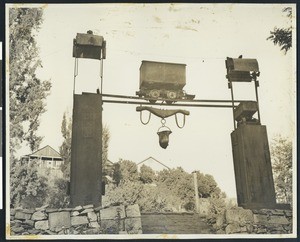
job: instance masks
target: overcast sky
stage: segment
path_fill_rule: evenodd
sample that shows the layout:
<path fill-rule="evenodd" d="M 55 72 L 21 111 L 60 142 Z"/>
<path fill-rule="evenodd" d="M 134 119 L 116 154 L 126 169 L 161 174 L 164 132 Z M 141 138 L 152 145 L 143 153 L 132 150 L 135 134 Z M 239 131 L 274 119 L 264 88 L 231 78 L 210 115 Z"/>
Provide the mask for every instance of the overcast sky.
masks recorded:
<path fill-rule="evenodd" d="M 45 137 L 41 146 L 49 145 L 58 150 L 62 142 L 61 123 L 64 111 L 72 112 L 72 102 L 74 59 L 72 55 L 73 38 L 79 33 L 84 33 L 91 29 L 95 34 L 103 36 L 107 43 L 107 58 L 104 62 L 104 93 L 130 95 L 134 96 L 139 87 L 139 69 L 142 60 L 169 62 L 186 64 L 187 83 L 184 89 L 187 93 L 196 95 L 196 99 L 230 99 L 230 90 L 227 86 L 225 62 L 226 57 L 237 57 L 242 54 L 244 58 L 257 58 L 261 74 L 259 78 L 260 83 L 259 92 L 262 125 L 267 125 L 269 141 L 278 134 L 294 139 L 295 113 L 295 52 L 292 48 L 285 56 L 279 47 L 266 40 L 273 27 L 288 27 L 290 21 L 282 11 L 284 7 L 293 5 L 277 5 L 259 4 L 255 5 L 219 4 L 121 4 L 52 5 L 44 6 L 44 20 L 37 38 L 43 65 L 38 74 L 41 79 L 51 79 L 52 85 L 51 94 L 47 99 L 47 111 L 42 117 L 39 133 Z M 161 124 L 159 117 L 153 116 L 148 125 L 141 125 L 139 114 L 135 110 L 137 105 L 112 104 L 103 105 L 103 122 L 108 125 L 111 135 L 109 146 L 109 159 L 116 163 L 120 158 L 131 160 L 137 163 L 148 157 L 152 156 L 170 167 L 182 167 L 189 172 L 196 170 L 213 175 L 221 188 L 230 197 L 236 197 L 230 134 L 233 129 L 232 110 L 221 108 L 183 108 L 191 112 L 186 121 L 186 126 L 182 129 L 177 128 L 174 117 L 168 118 L 166 124 L 173 132 L 170 136 L 170 143 L 166 150 L 159 147 L 157 131 Z M 79 59 L 79 74 L 76 81 L 76 93 L 87 92 L 95 92 L 99 85 L 99 61 Z M 237 99 L 255 100 L 254 83 L 235 84 L 235 95 Z M 25 148 L 20 151 L 20 155 L 28 154 L 30 150 Z"/>

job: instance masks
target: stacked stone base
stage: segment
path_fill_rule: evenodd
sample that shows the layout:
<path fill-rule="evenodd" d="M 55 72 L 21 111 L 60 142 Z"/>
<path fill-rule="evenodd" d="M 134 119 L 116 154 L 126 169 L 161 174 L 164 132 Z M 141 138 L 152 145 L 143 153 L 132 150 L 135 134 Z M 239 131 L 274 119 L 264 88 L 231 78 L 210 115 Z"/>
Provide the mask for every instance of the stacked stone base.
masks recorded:
<path fill-rule="evenodd" d="M 292 214 L 291 210 L 268 209 L 252 210 L 238 207 L 227 210 L 222 214 L 217 217 L 213 223 L 214 228 L 218 234 L 234 234 L 238 233 L 251 234 L 292 234 Z"/>
<path fill-rule="evenodd" d="M 93 205 L 79 206 L 73 208 L 51 209 L 46 206 L 35 209 L 10 209 L 10 235 L 48 235 L 77 234 L 141 234 L 142 232 L 141 216 L 139 207 L 136 203 L 135 205 L 126 206 L 117 206 L 105 208 L 97 207 L 96 209 Z"/>

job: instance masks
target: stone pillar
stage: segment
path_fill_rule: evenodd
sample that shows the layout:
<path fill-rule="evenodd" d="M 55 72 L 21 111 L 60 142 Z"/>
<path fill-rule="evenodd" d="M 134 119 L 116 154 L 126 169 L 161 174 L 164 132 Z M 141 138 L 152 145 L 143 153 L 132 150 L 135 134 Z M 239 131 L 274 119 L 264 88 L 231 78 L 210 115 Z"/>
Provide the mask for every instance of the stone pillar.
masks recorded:
<path fill-rule="evenodd" d="M 248 124 L 241 125 L 231 133 L 231 137 L 233 154 L 235 177 L 237 193 L 238 206 L 241 206 L 245 208 L 272 208 L 276 206 L 276 199 L 274 185 L 268 141 L 266 127 L 262 125 Z"/>
<path fill-rule="evenodd" d="M 102 170 L 102 98 L 100 94 L 84 93 L 81 95 L 74 94 L 73 114 L 72 131 L 71 158 L 71 171 L 70 188 L 71 206 L 93 204 L 97 206 L 101 205 L 101 192 Z"/>

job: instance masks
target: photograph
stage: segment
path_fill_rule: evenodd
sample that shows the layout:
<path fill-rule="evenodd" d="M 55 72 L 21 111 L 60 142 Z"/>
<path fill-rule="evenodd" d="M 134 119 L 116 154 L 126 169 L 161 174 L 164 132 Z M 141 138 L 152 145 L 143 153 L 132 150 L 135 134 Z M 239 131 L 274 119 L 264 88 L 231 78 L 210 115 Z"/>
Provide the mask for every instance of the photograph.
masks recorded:
<path fill-rule="evenodd" d="M 6 3 L 5 8 L 5 93 L 5 168 L 6 172 L 5 221 L 6 239 L 20 240 L 31 239 L 190 239 L 297 238 L 297 186 L 296 51 L 296 4 L 188 3 L 158 3 L 18 4 Z"/>

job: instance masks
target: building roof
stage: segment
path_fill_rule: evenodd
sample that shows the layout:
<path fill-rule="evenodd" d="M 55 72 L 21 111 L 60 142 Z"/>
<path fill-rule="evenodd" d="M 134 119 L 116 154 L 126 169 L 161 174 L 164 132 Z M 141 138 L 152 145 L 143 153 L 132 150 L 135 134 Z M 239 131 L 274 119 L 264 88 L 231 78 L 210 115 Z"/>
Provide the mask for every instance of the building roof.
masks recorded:
<path fill-rule="evenodd" d="M 169 170 L 172 169 L 161 162 L 151 156 L 149 157 L 138 163 L 137 162 L 137 166 L 139 166 L 148 161 L 148 160 L 152 160 L 161 165 Z"/>
<path fill-rule="evenodd" d="M 50 146 L 48 145 L 36 151 L 31 154 L 30 154 L 26 156 L 42 157 L 46 157 L 61 158 L 61 155 L 55 150 Z"/>

